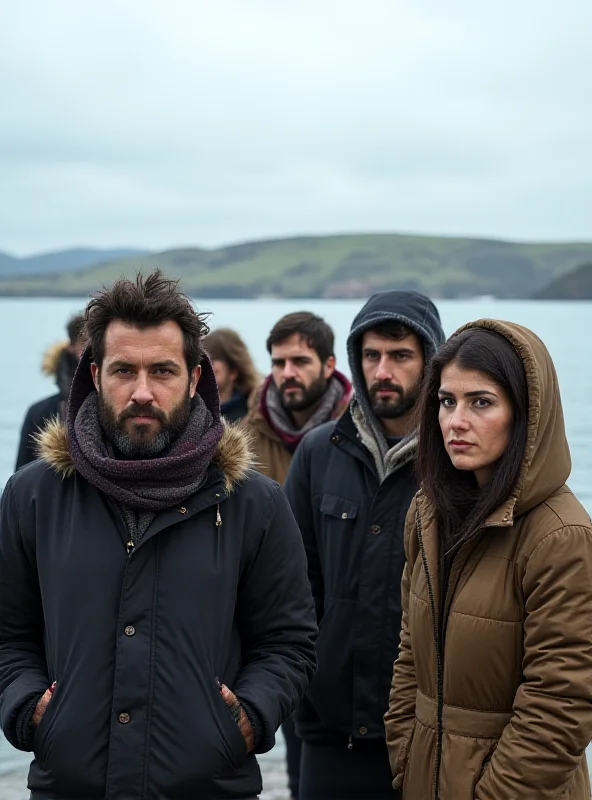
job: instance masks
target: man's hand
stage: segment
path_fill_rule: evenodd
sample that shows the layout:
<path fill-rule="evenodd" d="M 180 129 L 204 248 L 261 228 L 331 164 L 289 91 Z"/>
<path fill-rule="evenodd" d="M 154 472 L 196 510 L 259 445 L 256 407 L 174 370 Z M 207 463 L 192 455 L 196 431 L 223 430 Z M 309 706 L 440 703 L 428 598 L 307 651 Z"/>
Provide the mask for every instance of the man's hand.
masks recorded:
<path fill-rule="evenodd" d="M 247 753 L 254 749 L 254 733 L 250 722 L 238 699 L 230 689 L 222 683 L 220 691 L 223 699 L 231 711 L 235 710 L 238 717 L 238 726 L 247 746 Z M 240 710 L 240 716 L 238 716 L 238 710 Z"/>
<path fill-rule="evenodd" d="M 32 717 L 32 722 L 35 728 L 38 726 L 44 714 L 51 699 L 56 684 L 54 682 L 50 688 L 46 690 L 44 694 L 37 704 Z"/>

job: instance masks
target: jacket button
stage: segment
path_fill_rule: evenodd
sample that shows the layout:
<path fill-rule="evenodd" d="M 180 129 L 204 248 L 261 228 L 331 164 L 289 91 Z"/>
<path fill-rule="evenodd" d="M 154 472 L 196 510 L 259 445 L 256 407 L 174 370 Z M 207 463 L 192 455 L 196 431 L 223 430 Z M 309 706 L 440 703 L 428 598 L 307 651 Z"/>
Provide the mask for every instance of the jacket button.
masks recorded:
<path fill-rule="evenodd" d="M 365 726 L 361 726 L 359 729 L 359 733 L 363 736 L 367 734 L 368 730 Z"/>
<path fill-rule="evenodd" d="M 373 524 L 370 529 L 373 534 L 378 535 L 381 531 L 381 526 L 379 525 Z"/>
<path fill-rule="evenodd" d="M 123 712 L 119 714 L 118 719 L 121 724 L 125 724 L 129 723 L 131 718 L 129 713 L 125 712 Z"/>
<path fill-rule="evenodd" d="M 341 518 L 345 520 L 348 519 L 348 515 L 347 512 L 343 512 L 341 516 Z"/>
<path fill-rule="evenodd" d="M 185 506 L 184 508 L 183 506 L 178 509 L 179 513 L 183 514 L 187 514 L 187 510 Z"/>
<path fill-rule="evenodd" d="M 340 436 L 339 435 L 335 435 L 331 437 L 331 441 L 335 443 L 339 442 L 340 438 Z"/>
<path fill-rule="evenodd" d="M 129 625 L 125 627 L 124 632 L 126 636 L 131 636 L 135 635 L 135 627 L 131 625 Z"/>

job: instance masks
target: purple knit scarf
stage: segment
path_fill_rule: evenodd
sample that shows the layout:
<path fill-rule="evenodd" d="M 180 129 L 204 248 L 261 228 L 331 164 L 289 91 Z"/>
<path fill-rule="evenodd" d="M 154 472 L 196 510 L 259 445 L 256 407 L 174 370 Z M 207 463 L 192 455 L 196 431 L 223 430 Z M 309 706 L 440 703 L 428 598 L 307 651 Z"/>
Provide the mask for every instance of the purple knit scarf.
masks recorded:
<path fill-rule="evenodd" d="M 112 449 L 106 441 L 98 417 L 98 396 L 94 387 L 90 370 L 91 359 L 88 349 L 82 357 L 74 377 L 68 403 L 67 426 L 70 453 L 77 471 L 93 485 L 127 507 L 139 511 L 158 511 L 180 503 L 200 488 L 203 482 L 222 435 L 218 392 L 212 366 L 207 356 L 202 362 L 202 373 L 188 423 L 183 433 L 157 457 L 139 460 L 127 460 L 112 457 Z"/>

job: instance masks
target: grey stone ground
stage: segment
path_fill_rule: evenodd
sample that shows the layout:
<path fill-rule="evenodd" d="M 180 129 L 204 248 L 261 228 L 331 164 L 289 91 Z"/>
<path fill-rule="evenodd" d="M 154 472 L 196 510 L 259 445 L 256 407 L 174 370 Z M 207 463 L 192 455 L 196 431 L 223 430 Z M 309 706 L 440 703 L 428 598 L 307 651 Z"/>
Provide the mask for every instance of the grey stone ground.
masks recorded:
<path fill-rule="evenodd" d="M 261 796 L 261 800 L 288 800 L 289 795 L 286 786 L 286 780 L 283 749 L 281 742 L 274 750 L 264 756 L 257 757 L 262 770 L 264 790 Z M 27 768 L 22 768 L 16 771 L 0 776 L 0 800 L 27 800 L 28 794 L 26 787 L 26 780 Z"/>

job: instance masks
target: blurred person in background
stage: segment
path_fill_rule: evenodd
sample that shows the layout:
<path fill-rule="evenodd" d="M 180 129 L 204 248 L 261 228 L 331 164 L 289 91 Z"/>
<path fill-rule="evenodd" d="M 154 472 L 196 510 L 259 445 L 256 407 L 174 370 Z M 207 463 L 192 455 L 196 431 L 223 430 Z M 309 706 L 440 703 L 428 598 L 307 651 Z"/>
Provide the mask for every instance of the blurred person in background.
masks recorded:
<path fill-rule="evenodd" d="M 330 326 L 321 318 L 312 313 L 304 311 L 287 314 L 273 326 L 267 341 L 267 349 L 271 357 L 271 373 L 263 383 L 258 400 L 245 422 L 252 434 L 256 468 L 283 485 L 293 456 L 304 436 L 320 425 L 337 418 L 345 411 L 351 398 L 352 389 L 350 381 L 341 373 L 335 369 L 334 334 Z M 297 799 L 299 795 L 300 758 L 301 744 L 295 732 L 293 721 L 288 719 L 281 728 L 286 742 L 289 785 L 292 798 Z"/>
<path fill-rule="evenodd" d="M 386 734 L 395 786 L 401 789 L 405 800 L 589 800 L 591 795 L 585 751 L 592 737 L 592 527 L 589 516 L 566 484 L 571 466 L 557 375 L 546 346 L 532 331 L 516 324 L 485 319 L 465 325 L 451 337 L 432 361 L 418 406 L 420 432 L 417 467 L 421 487 L 408 512 L 405 535 L 407 561 L 402 585 L 403 613 L 400 654 L 395 664 L 389 710 L 385 717 Z"/>
<path fill-rule="evenodd" d="M 417 488 L 414 466 L 418 437 L 413 419 L 425 366 L 445 339 L 437 309 L 427 297 L 415 292 L 389 291 L 373 295 L 353 320 L 347 346 L 355 396 L 341 419 L 318 427 L 304 438 L 294 457 L 284 487 L 303 536 L 320 631 L 317 646 L 318 671 L 296 714 L 296 729 L 303 742 L 300 781 L 300 800 L 388 800 L 400 796 L 393 792 L 383 720 L 388 704 L 393 665 L 398 652 L 401 617 L 401 580 L 405 560 L 403 540 L 406 513 Z"/>
<path fill-rule="evenodd" d="M 57 393 L 35 403 L 28 409 L 22 426 L 15 470 L 37 458 L 34 447 L 33 435 L 39 432 L 48 420 L 54 417 L 65 418 L 66 405 L 75 370 L 84 347 L 84 338 L 83 334 L 84 316 L 78 313 L 70 319 L 66 326 L 68 339 L 54 344 L 45 352 L 42 362 L 42 370 L 46 375 L 54 377 L 58 388 Z"/>
<path fill-rule="evenodd" d="M 237 332 L 229 328 L 219 328 L 210 332 L 204 339 L 204 348 L 211 360 L 219 391 L 222 415 L 229 423 L 238 421 L 247 415 L 261 380 L 245 343 Z"/>

